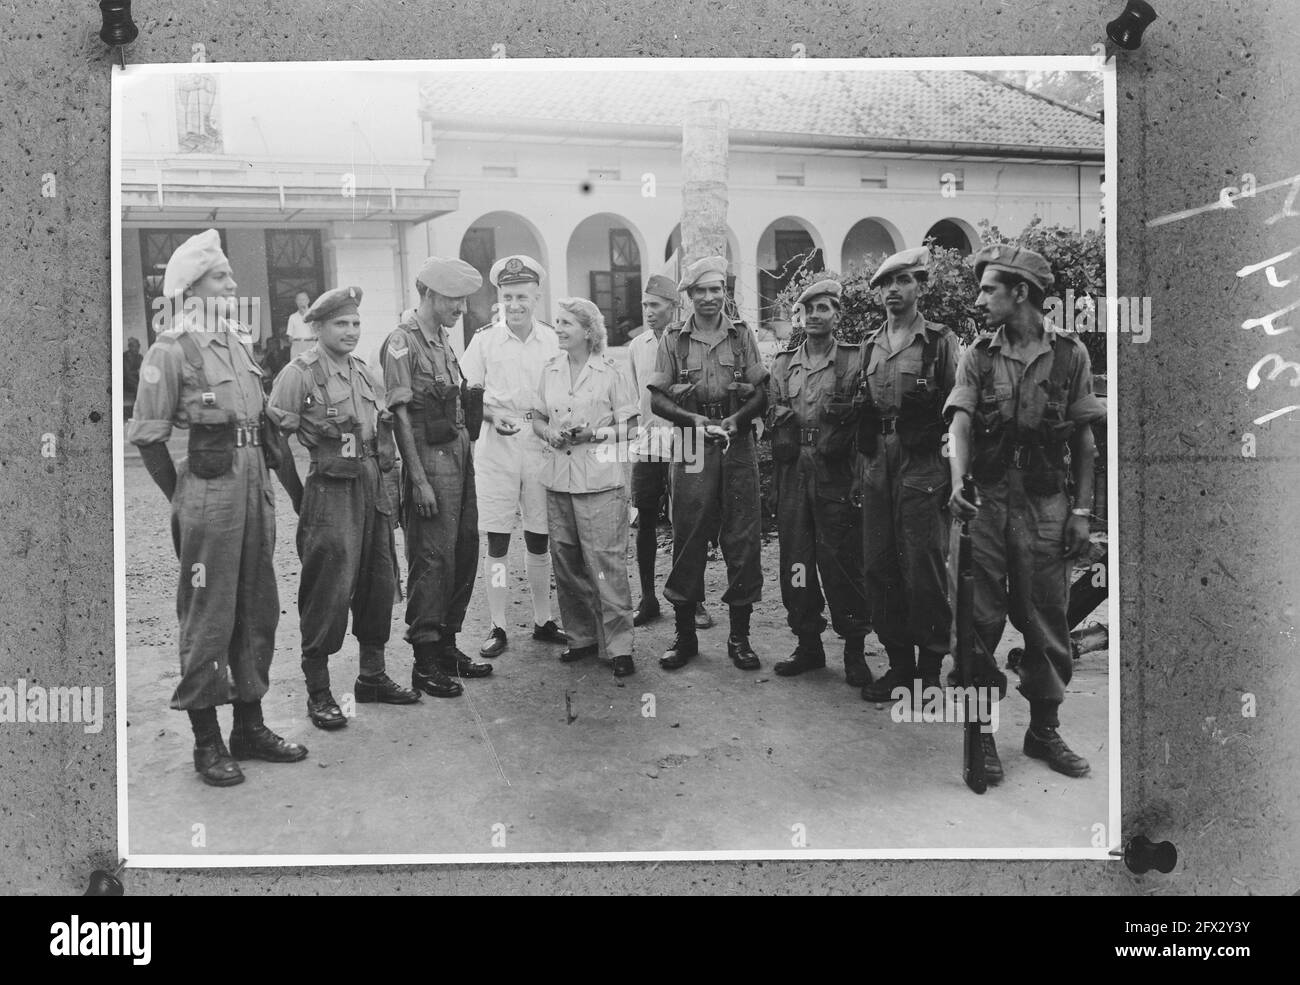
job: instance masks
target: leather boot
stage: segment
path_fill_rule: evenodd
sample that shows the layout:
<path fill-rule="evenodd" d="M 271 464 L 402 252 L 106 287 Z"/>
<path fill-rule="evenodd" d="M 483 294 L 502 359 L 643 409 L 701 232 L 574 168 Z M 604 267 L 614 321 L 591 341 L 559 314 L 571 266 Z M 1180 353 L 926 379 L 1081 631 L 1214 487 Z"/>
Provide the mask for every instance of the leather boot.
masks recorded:
<path fill-rule="evenodd" d="M 463 686 L 457 681 L 450 680 L 437 666 L 437 644 L 429 643 L 416 643 L 414 647 L 414 664 L 412 672 L 412 687 L 431 696 L 450 698 L 458 696 L 463 692 Z"/>
<path fill-rule="evenodd" d="M 698 641 L 695 625 L 695 606 L 691 604 L 680 606 L 674 606 L 675 636 L 669 648 L 658 661 L 661 669 L 672 670 L 682 667 L 692 658 L 698 654 Z"/>
<path fill-rule="evenodd" d="M 845 681 L 851 686 L 860 688 L 872 682 L 873 678 L 870 670 L 866 665 L 864 653 L 864 637 L 850 637 L 845 639 L 844 650 Z"/>
<path fill-rule="evenodd" d="M 760 661 L 749 642 L 751 606 L 730 606 L 730 632 L 727 643 L 728 654 L 736 668 L 744 670 L 758 670 L 761 666 Z M 824 667 L 824 651 L 822 657 Z"/>
<path fill-rule="evenodd" d="M 782 676 L 796 676 L 808 670 L 825 668 L 825 653 L 820 634 L 808 633 L 801 633 L 798 638 L 799 642 L 790 658 L 776 663 L 773 668 L 776 674 Z"/>

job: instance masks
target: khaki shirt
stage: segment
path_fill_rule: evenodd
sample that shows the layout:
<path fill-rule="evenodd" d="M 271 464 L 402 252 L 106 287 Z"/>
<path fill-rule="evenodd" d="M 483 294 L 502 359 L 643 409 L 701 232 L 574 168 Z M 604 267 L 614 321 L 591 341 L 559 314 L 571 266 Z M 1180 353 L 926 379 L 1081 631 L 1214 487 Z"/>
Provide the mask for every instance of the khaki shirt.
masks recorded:
<path fill-rule="evenodd" d="M 1004 329 L 1000 327 L 992 336 L 984 336 L 964 353 L 957 370 L 956 383 L 945 404 L 944 415 L 950 420 L 957 409 L 973 414 L 977 408 L 991 408 L 995 403 L 1004 422 L 1017 424 L 1019 429 L 1035 429 L 1041 421 L 1049 395 L 1039 383 L 1049 381 L 1054 360 L 1052 344 L 1076 348 L 1075 369 L 1065 395 L 1063 411 L 1066 419 L 1077 424 L 1089 423 L 1105 417 L 1105 406 L 1093 392 L 1090 360 L 1083 343 L 1074 337 L 1046 330 L 1042 339 L 1027 355 L 1027 363 L 1005 353 L 1006 343 Z M 986 349 L 988 356 L 980 356 L 980 348 Z M 983 366 L 989 366 L 988 372 L 980 373 Z"/>
<path fill-rule="evenodd" d="M 730 395 L 728 388 L 734 381 L 736 339 L 743 357 L 745 382 L 763 387 L 768 377 L 753 331 L 723 318 L 718 331 L 707 333 L 698 330 L 693 315 L 685 323 L 667 328 L 659 342 L 654 370 L 646 384 L 650 388 L 666 393 L 669 386 L 678 383 L 683 368 L 688 372 L 689 382 L 696 384 L 695 399 L 701 402 L 712 403 L 724 400 Z M 688 337 L 685 367 L 679 366 L 678 359 L 679 337 L 684 334 Z"/>
<path fill-rule="evenodd" d="M 408 403 L 413 411 L 423 410 L 425 395 L 440 376 L 447 386 L 459 387 L 465 376 L 444 329 L 440 325 L 430 331 L 419 323 L 412 308 L 401 315 L 397 330 L 390 335 L 383 348 L 383 389 L 386 393 L 387 407 L 392 408 Z M 463 407 L 459 410 L 457 424 L 464 425 Z"/>
<path fill-rule="evenodd" d="M 955 335 L 939 324 L 918 319 L 910 341 L 898 351 L 891 350 L 886 325 L 865 338 L 860 349 L 865 353 L 870 343 L 871 353 L 866 369 L 868 385 L 873 399 L 882 417 L 897 416 L 903 394 L 914 390 L 922 369 L 924 345 L 929 338 L 938 338 L 932 371 L 934 382 L 945 396 L 954 388 L 958 363 L 958 343 Z"/>
<path fill-rule="evenodd" d="M 814 359 L 804 342 L 788 356 L 778 356 L 773 362 L 773 372 L 767 382 L 769 414 L 779 407 L 789 406 L 794 413 L 798 426 L 805 428 L 819 427 L 823 408 L 837 394 L 843 399 L 850 400 L 856 391 L 861 361 L 861 351 L 858 346 L 836 341 L 823 359 Z M 836 387 L 836 353 L 844 370 Z"/>
<path fill-rule="evenodd" d="M 562 352 L 544 364 L 533 409 L 544 415 L 552 428 L 583 425 L 594 430 L 621 424 L 638 415 L 638 403 L 629 381 L 613 359 L 602 353 L 592 353 L 572 384 L 567 354 Z M 541 480 L 545 487 L 557 492 L 588 493 L 623 487 L 625 479 L 624 465 L 619 459 L 617 442 L 611 440 L 555 448 L 548 447 Z"/>
<path fill-rule="evenodd" d="M 322 353 L 318 344 L 288 364 L 277 378 L 267 405 L 267 415 L 285 433 L 297 432 L 300 443 L 309 448 L 316 445 L 321 434 L 337 438 L 337 432 L 330 433 L 330 425 L 341 425 L 346 431 L 355 423 L 361 426 L 361 439 L 365 441 L 375 437 L 379 415 L 386 408 L 383 385 L 372 378 L 369 370 L 360 359 L 350 354 L 344 364 L 337 363 Z M 326 385 L 323 394 L 317 385 L 313 368 L 317 363 L 326 370 Z"/>
<path fill-rule="evenodd" d="M 178 339 L 182 332 L 189 332 L 198 344 L 207 386 L 218 408 L 233 411 L 241 422 L 256 423 L 263 409 L 262 371 L 254 359 L 248 345 L 240 340 L 235 323 L 219 318 L 217 331 L 206 330 L 203 313 L 195 311 L 184 314 L 177 326 L 159 335 L 144 357 L 132 418 L 127 427 L 127 440 L 137 445 L 167 441 L 174 427 L 188 429 L 193 412 L 205 406 L 197 374 L 186 359 Z"/>

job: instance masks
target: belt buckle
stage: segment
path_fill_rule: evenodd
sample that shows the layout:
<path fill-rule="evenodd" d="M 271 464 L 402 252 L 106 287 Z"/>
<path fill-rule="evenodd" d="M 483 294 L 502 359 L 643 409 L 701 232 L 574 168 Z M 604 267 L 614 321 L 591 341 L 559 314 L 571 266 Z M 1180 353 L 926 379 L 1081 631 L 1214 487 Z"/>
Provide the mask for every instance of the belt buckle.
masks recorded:
<path fill-rule="evenodd" d="M 244 447 L 246 443 L 246 432 L 244 428 L 236 426 L 235 431 L 235 447 L 237 448 Z"/>
<path fill-rule="evenodd" d="M 260 429 L 249 425 L 248 434 L 249 443 L 255 447 L 260 447 L 261 445 Z"/>
<path fill-rule="evenodd" d="M 1011 467 L 1023 471 L 1026 467 L 1026 458 L 1027 446 L 1020 444 L 1013 446 L 1011 462 Z"/>
<path fill-rule="evenodd" d="M 896 427 L 896 418 L 892 417 L 881 418 L 881 432 L 883 435 L 887 435 L 895 433 Z"/>

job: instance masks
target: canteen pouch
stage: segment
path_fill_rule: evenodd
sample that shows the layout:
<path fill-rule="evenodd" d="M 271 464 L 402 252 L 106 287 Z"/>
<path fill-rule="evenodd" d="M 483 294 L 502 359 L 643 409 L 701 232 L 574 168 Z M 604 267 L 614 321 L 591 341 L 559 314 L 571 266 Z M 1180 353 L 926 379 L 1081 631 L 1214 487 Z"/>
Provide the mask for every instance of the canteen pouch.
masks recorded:
<path fill-rule="evenodd" d="M 787 406 L 780 406 L 774 409 L 771 428 L 771 446 L 773 461 L 780 463 L 789 463 L 798 459 L 800 451 L 800 436 L 797 418 L 792 409 Z"/>
<path fill-rule="evenodd" d="M 834 396 L 826 403 L 821 412 L 816 447 L 818 454 L 829 460 L 843 460 L 851 457 L 856 443 L 857 435 L 855 426 L 858 409 L 852 399 L 838 396 Z"/>
<path fill-rule="evenodd" d="M 336 425 L 339 434 L 337 436 L 321 435 L 315 447 L 316 474 L 326 478 L 347 480 L 356 478 L 362 473 L 362 448 L 361 429 L 359 424 L 353 423 L 346 427 L 340 423 Z"/>
<path fill-rule="evenodd" d="M 378 415 L 377 429 L 378 462 L 381 473 L 391 472 L 396 462 L 396 444 L 394 432 L 394 416 L 391 411 L 385 410 Z"/>
<path fill-rule="evenodd" d="M 466 428 L 471 440 L 477 440 L 480 434 L 483 421 L 484 386 L 469 386 L 462 381 L 462 396 L 464 403 Z"/>
<path fill-rule="evenodd" d="M 460 393 L 459 387 L 451 386 L 444 382 L 436 382 L 424 395 L 423 418 L 426 444 L 434 445 L 443 444 L 455 439 L 458 430 L 456 422 L 457 409 Z"/>
<path fill-rule="evenodd" d="M 665 391 L 667 396 L 678 406 L 689 412 L 696 413 L 696 403 L 695 394 L 696 384 L 688 382 L 679 382 L 668 386 Z"/>
<path fill-rule="evenodd" d="M 259 424 L 260 440 L 264 458 L 268 468 L 274 471 L 279 469 L 283 463 L 280 433 L 264 411 L 259 418 Z"/>
<path fill-rule="evenodd" d="M 1063 402 L 1059 399 L 1052 399 L 1053 384 L 1045 380 L 1041 384 L 1048 392 L 1049 399 L 1044 407 L 1040 423 L 1034 434 L 1023 476 L 1023 484 L 1026 492 L 1035 496 L 1053 496 L 1066 491 L 1067 473 L 1064 460 L 1066 443 L 1074 425 L 1065 419 Z"/>
<path fill-rule="evenodd" d="M 942 443 L 942 437 L 947 428 L 941 412 L 942 408 L 941 394 L 937 389 L 929 388 L 923 391 L 914 390 L 904 394 L 900 400 L 896 428 L 901 445 L 912 451 L 937 451 Z"/>
<path fill-rule="evenodd" d="M 214 479 L 229 473 L 233 466 L 236 415 L 233 411 L 217 408 L 204 408 L 193 411 L 191 415 L 188 444 L 188 460 L 190 473 L 202 479 Z"/>

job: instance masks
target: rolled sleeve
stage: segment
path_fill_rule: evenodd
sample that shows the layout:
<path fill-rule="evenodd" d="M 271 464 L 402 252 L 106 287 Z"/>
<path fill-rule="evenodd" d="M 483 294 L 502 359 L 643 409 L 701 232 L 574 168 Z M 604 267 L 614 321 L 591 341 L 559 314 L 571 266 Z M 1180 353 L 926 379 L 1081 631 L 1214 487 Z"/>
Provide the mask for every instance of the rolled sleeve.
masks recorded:
<path fill-rule="evenodd" d="M 398 330 L 389 336 L 383 350 L 383 389 L 385 404 L 390 409 L 409 403 L 413 397 L 411 377 L 411 354 L 409 344 L 404 332 Z"/>
<path fill-rule="evenodd" d="M 278 375 L 267 403 L 266 410 L 269 418 L 283 433 L 293 433 L 299 430 L 302 424 L 300 414 L 306 392 L 306 384 L 304 374 L 298 366 L 290 364 Z"/>
<path fill-rule="evenodd" d="M 979 388 L 978 372 L 975 364 L 974 347 L 971 347 L 962 355 L 957 367 L 954 385 L 945 403 L 943 411 L 945 420 L 951 422 L 955 411 L 961 410 L 973 415 L 977 405 Z"/>
<path fill-rule="evenodd" d="M 172 340 L 158 340 L 148 351 L 141 365 L 140 380 L 133 409 L 133 416 L 127 427 L 126 440 L 138 446 L 164 442 L 171 436 L 177 407 L 181 397 L 183 378 L 183 356 L 179 344 Z"/>
<path fill-rule="evenodd" d="M 1071 382 L 1070 391 L 1071 398 L 1067 412 L 1067 419 L 1077 424 L 1088 424 L 1105 418 L 1106 412 L 1105 404 L 1093 391 L 1093 382 L 1089 356 L 1085 347 L 1079 342 L 1074 377 Z"/>
<path fill-rule="evenodd" d="M 665 331 L 659 340 L 656 353 L 654 369 L 645 384 L 646 389 L 664 391 L 674 381 L 677 375 L 676 361 L 673 353 L 669 346 L 670 333 Z"/>
<path fill-rule="evenodd" d="M 755 334 L 752 329 L 746 328 L 742 344 L 745 352 L 746 366 L 746 381 L 760 387 L 765 385 L 769 375 L 758 346 Z"/>

